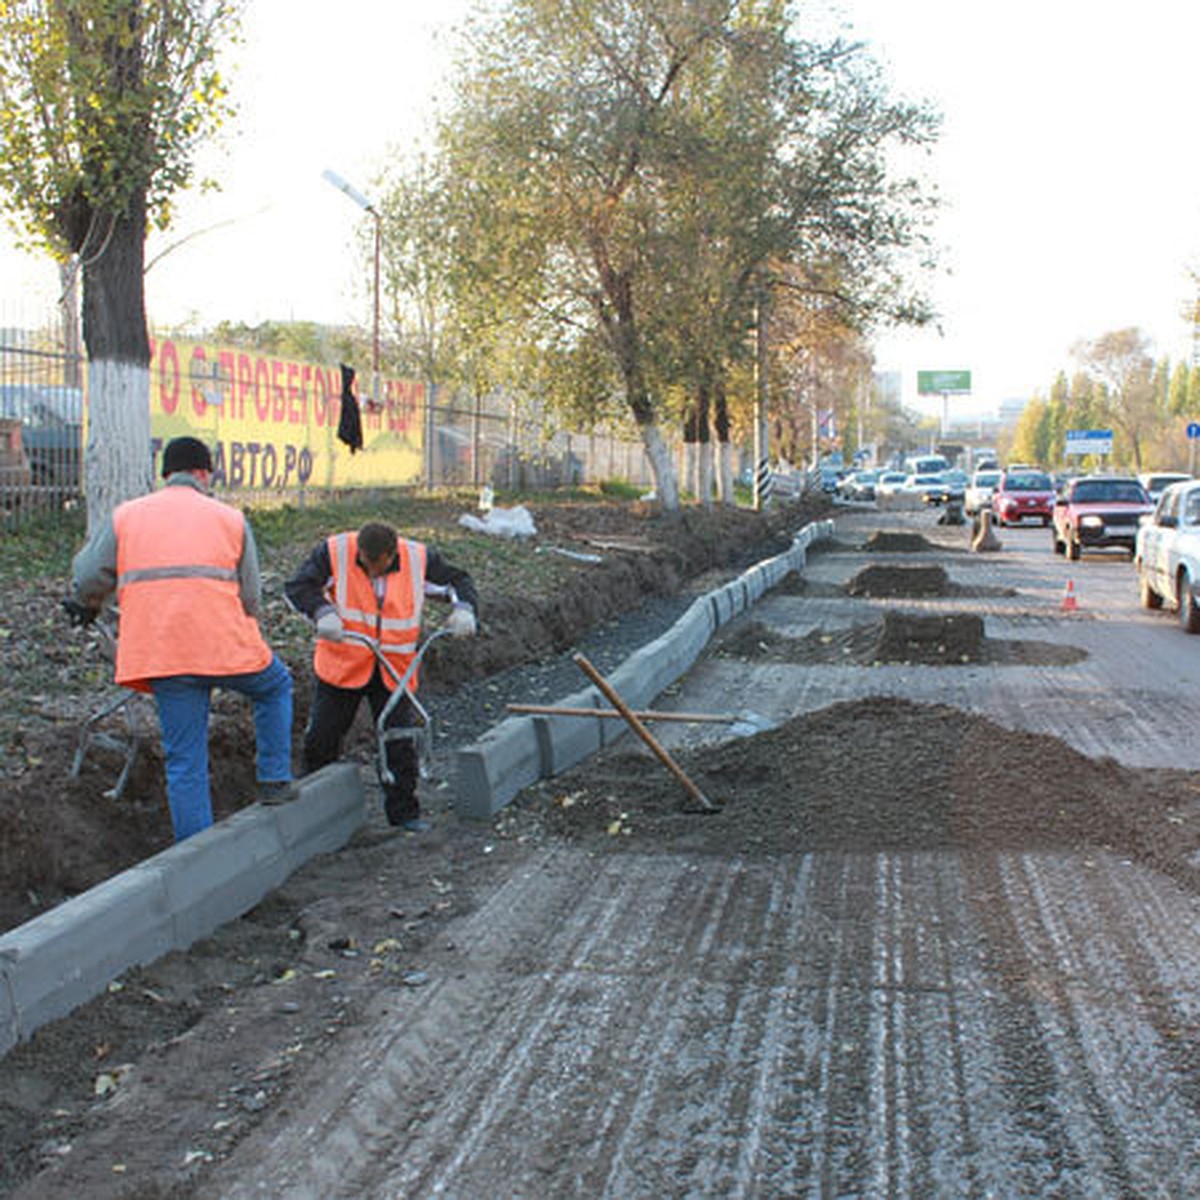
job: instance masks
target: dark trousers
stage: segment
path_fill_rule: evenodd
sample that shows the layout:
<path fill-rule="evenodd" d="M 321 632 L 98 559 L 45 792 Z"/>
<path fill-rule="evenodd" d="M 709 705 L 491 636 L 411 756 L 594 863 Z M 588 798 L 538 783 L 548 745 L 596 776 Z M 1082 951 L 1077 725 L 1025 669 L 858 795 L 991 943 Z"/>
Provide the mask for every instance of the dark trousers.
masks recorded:
<path fill-rule="evenodd" d="M 384 685 L 378 666 L 365 687 L 349 689 L 335 686 L 317 678 L 313 702 L 303 741 L 303 769 L 306 774 L 338 760 L 343 739 L 351 727 L 363 696 L 367 699 L 373 720 L 377 718 L 393 694 Z M 388 744 L 387 764 L 396 781 L 390 785 L 381 778 L 388 818 L 395 823 L 419 816 L 419 803 L 416 795 L 419 767 L 415 744 L 410 740 L 398 739 Z M 415 710 L 406 694 L 394 708 L 388 719 L 388 729 L 415 724 Z"/>

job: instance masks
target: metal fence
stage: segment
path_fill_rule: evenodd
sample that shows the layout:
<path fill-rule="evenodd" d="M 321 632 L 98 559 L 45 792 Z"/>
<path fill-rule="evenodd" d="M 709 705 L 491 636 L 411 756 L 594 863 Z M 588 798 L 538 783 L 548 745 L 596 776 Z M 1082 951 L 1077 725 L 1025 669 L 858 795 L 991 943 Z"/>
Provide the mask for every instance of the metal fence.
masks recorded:
<path fill-rule="evenodd" d="M 421 478 L 409 484 L 434 489 L 491 486 L 495 491 L 542 491 L 619 480 L 647 489 L 652 483 L 652 472 L 641 442 L 626 436 L 548 430 L 547 421 L 498 396 L 476 402 L 432 388 L 434 401 L 419 417 L 424 450 Z M 8 528 L 33 516 L 70 510 L 82 502 L 83 430 L 85 364 L 80 355 L 68 352 L 61 325 L 51 323 L 37 331 L 0 325 L 0 523 Z M 310 483 L 268 491 L 232 488 L 229 493 L 246 503 L 311 503 L 325 496 L 323 489 Z"/>
<path fill-rule="evenodd" d="M 60 322 L 35 331 L 0 324 L 0 509 L 10 521 L 34 514 L 63 511 L 81 500 L 83 397 L 82 383 L 84 366 L 81 356 L 68 351 Z"/>

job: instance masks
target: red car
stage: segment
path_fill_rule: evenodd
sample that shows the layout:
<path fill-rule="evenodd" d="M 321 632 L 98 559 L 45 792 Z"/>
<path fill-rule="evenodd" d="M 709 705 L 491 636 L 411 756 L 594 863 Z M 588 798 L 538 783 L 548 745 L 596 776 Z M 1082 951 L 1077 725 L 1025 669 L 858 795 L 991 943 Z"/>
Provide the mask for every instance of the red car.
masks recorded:
<path fill-rule="evenodd" d="M 992 499 L 992 506 L 997 522 L 1002 526 L 1021 523 L 1027 518 L 1039 519 L 1044 527 L 1051 524 L 1055 500 L 1055 491 L 1050 477 L 1044 472 L 1026 469 L 1018 471 L 1007 470 L 1003 472 L 995 488 Z"/>
<path fill-rule="evenodd" d="M 1076 562 L 1084 550 L 1118 548 L 1134 558 L 1136 538 L 1142 519 L 1154 511 L 1154 506 L 1139 480 L 1123 477 L 1086 476 L 1077 478 L 1067 484 L 1054 512 L 1054 551 Z"/>

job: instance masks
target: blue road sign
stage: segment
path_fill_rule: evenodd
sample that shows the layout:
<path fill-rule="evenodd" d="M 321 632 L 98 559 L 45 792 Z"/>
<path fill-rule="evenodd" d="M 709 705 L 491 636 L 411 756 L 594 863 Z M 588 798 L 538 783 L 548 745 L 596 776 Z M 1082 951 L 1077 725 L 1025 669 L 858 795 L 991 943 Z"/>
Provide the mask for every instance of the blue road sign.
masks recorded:
<path fill-rule="evenodd" d="M 1186 432 L 1188 440 L 1200 440 L 1200 422 L 1190 422 L 1187 426 Z"/>

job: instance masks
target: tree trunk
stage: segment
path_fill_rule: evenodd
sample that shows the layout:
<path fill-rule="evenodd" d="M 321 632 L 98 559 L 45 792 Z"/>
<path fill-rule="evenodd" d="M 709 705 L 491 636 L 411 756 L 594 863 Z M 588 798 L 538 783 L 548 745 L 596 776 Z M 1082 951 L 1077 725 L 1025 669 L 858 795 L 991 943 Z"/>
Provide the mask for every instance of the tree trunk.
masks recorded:
<path fill-rule="evenodd" d="M 714 386 L 714 410 L 713 415 L 716 438 L 716 447 L 717 493 L 720 500 L 725 506 L 735 506 L 736 502 L 732 456 L 732 448 L 730 444 L 730 425 L 724 379 L 719 377 Z"/>
<path fill-rule="evenodd" d="M 96 217 L 76 247 L 83 263 L 83 334 L 89 361 L 88 432 L 85 459 L 85 488 L 89 533 L 102 523 L 119 503 L 153 489 L 153 460 L 150 430 L 149 344 L 144 301 L 144 254 L 145 220 L 144 198 L 139 197 L 127 215 L 114 220 Z"/>
<path fill-rule="evenodd" d="M 698 440 L 698 462 L 696 495 L 699 502 L 705 509 L 712 509 L 712 447 L 710 431 L 710 385 L 706 378 L 700 382 L 696 410 L 696 429 Z"/>

